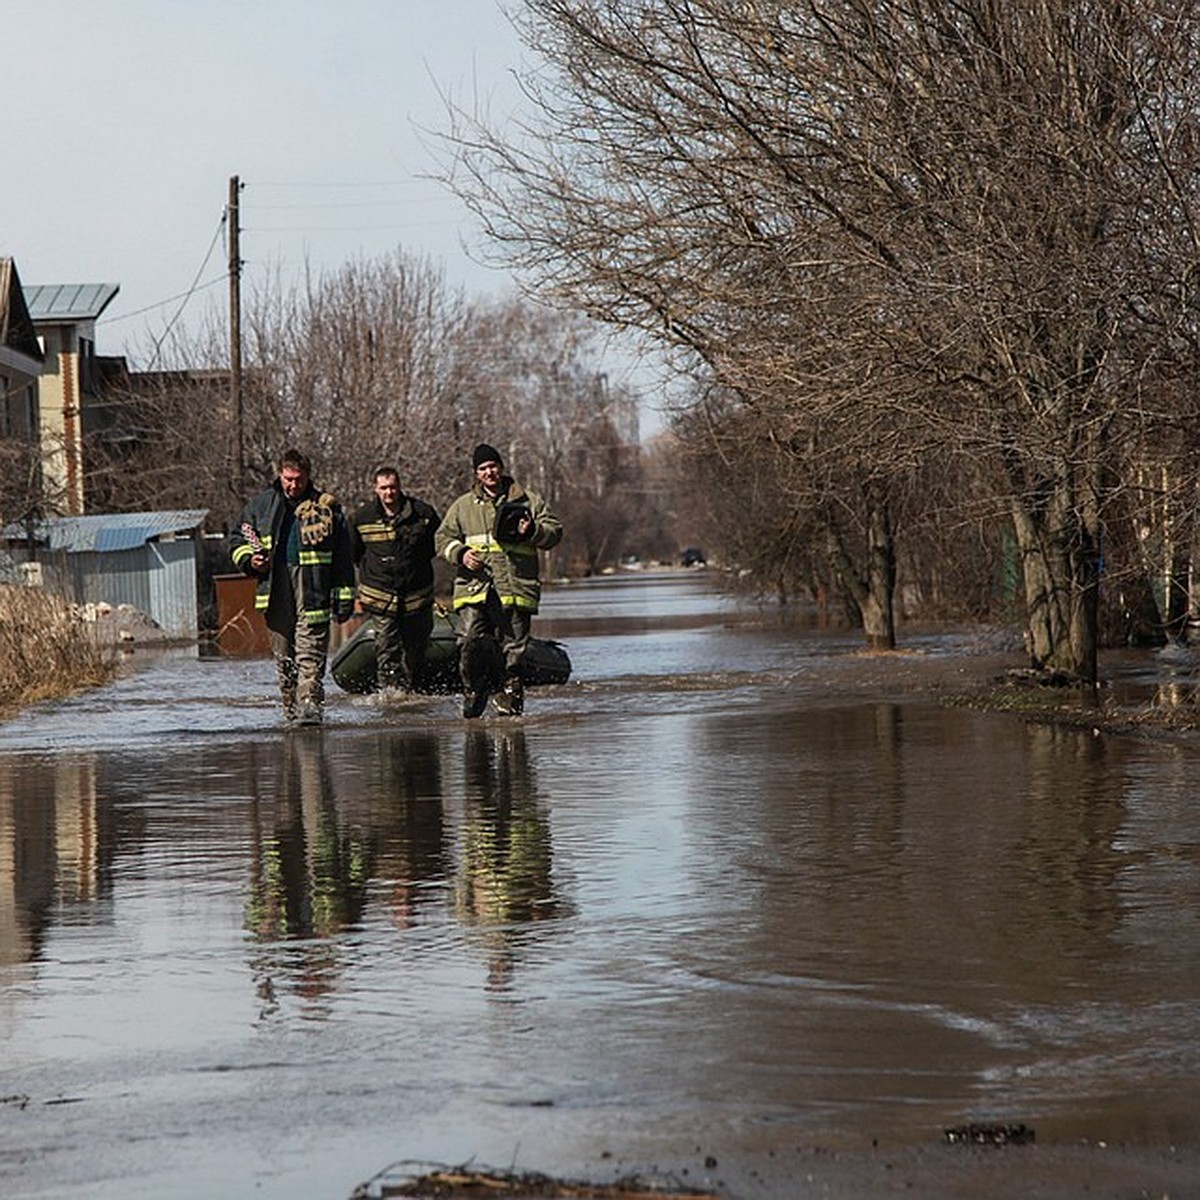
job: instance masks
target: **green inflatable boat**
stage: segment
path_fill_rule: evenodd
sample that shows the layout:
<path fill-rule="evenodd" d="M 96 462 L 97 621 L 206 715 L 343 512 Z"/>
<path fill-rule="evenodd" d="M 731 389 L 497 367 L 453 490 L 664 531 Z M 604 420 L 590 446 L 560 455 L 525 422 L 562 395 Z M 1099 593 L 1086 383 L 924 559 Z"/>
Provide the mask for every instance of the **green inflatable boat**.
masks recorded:
<path fill-rule="evenodd" d="M 453 615 L 436 608 L 434 626 L 426 654 L 425 669 L 417 690 L 435 693 L 449 693 L 462 690 L 458 666 L 459 650 Z M 351 638 L 336 651 L 330 662 L 330 673 L 339 687 L 348 692 L 359 694 L 375 691 L 377 682 L 373 618 L 367 618 Z M 522 678 L 527 685 L 559 684 L 568 681 L 571 671 L 571 662 L 565 649 L 559 642 L 533 637 L 527 649 L 522 668 Z"/>

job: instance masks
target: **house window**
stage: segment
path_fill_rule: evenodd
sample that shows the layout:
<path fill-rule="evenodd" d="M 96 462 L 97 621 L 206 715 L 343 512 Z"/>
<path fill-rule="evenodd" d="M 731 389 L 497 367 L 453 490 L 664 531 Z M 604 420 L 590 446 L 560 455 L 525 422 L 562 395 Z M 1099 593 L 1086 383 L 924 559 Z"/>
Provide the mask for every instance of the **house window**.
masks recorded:
<path fill-rule="evenodd" d="M 91 395 L 96 393 L 95 362 L 94 339 L 80 337 L 78 343 L 78 354 L 80 389 L 81 393 Z"/>

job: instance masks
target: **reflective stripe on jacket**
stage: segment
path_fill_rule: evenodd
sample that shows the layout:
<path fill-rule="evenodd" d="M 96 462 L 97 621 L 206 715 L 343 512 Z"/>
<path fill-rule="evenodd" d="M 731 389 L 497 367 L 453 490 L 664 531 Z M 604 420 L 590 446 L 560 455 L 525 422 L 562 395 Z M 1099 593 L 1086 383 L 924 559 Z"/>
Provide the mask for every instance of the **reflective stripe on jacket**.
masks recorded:
<path fill-rule="evenodd" d="M 354 570 L 349 530 L 343 513 L 336 500 L 311 485 L 296 501 L 297 522 L 301 526 L 299 558 L 305 621 L 311 625 L 328 624 L 336 607 L 344 611 L 352 610 L 354 599 Z M 272 577 L 278 564 L 274 563 L 265 577 L 257 576 L 250 566 L 250 557 L 259 552 L 286 554 L 286 546 L 279 544 L 287 500 L 277 479 L 274 484 L 250 500 L 244 509 L 238 526 L 231 535 L 231 557 L 235 566 L 246 574 L 257 578 L 255 609 L 264 612 L 269 604 Z M 307 501 L 313 518 L 307 522 L 299 515 Z"/>
<path fill-rule="evenodd" d="M 457 567 L 453 596 L 453 609 L 484 602 L 491 587 L 502 604 L 536 613 L 540 599 L 538 550 L 547 550 L 558 544 L 562 536 L 561 522 L 549 509 L 540 496 L 505 477 L 498 497 L 489 497 L 478 484 L 451 504 L 437 532 L 436 543 L 438 554 Z M 494 532 L 498 505 L 505 500 L 528 504 L 534 521 L 533 537 L 523 542 L 499 542 Z M 469 547 L 487 558 L 485 565 L 480 571 L 472 571 L 462 564 L 462 557 Z"/>
<path fill-rule="evenodd" d="M 434 593 L 433 559 L 436 553 L 434 540 L 440 519 L 433 507 L 421 500 L 404 496 L 395 516 L 389 518 L 377 498 L 357 510 L 350 519 L 354 560 L 359 568 L 359 599 L 365 611 L 385 615 L 415 612 L 432 605 Z"/>

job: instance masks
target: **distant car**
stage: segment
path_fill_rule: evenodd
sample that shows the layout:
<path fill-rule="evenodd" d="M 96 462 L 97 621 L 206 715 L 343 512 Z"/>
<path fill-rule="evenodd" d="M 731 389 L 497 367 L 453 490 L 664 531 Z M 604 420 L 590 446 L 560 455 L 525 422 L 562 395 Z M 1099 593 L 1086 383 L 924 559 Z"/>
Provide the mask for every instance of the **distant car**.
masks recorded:
<path fill-rule="evenodd" d="M 695 547 L 688 547 L 681 552 L 680 559 L 681 566 L 688 567 L 702 566 L 706 565 L 706 559 L 702 549 Z"/>

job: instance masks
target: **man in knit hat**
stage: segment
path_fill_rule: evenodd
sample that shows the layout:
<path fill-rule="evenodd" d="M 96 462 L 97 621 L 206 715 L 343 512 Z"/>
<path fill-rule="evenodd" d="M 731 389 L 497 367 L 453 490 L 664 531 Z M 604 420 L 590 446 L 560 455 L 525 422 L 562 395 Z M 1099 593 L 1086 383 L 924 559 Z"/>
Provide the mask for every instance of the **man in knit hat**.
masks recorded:
<path fill-rule="evenodd" d="M 562 524 L 541 498 L 506 474 L 501 456 L 493 446 L 483 442 L 473 451 L 474 486 L 450 505 L 434 538 L 438 553 L 456 567 L 452 605 L 459 618 L 460 668 L 464 688 L 463 717 L 474 718 L 482 715 L 490 693 L 495 693 L 495 707 L 505 715 L 519 715 L 523 710 L 522 660 L 529 642 L 532 618 L 539 608 L 540 588 L 538 551 L 549 550 L 562 539 Z"/>

